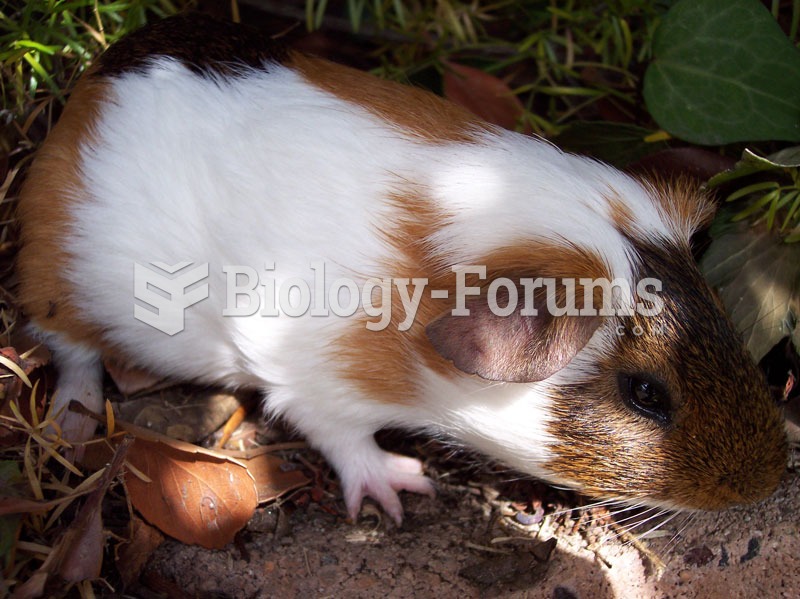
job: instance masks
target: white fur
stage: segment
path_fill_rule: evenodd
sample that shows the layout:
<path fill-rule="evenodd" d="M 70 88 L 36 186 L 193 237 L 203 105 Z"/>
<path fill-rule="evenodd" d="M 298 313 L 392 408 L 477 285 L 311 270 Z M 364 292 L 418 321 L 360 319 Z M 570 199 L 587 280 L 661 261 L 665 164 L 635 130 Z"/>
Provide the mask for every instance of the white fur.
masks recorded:
<path fill-rule="evenodd" d="M 238 385 L 260 385 L 268 392 L 268 410 L 285 416 L 325 453 L 342 476 L 352 513 L 365 493 L 373 495 L 399 520 L 398 488 L 426 491 L 430 483 L 406 463 L 391 460 L 376 446 L 371 434 L 387 424 L 442 430 L 526 472 L 548 476 L 541 468 L 548 456 L 546 384 L 515 385 L 466 380 L 457 384 L 421 369 L 422 396 L 407 405 L 376 403 L 342 378 L 331 344 L 353 323 L 339 317 L 221 317 L 225 302 L 223 265 L 247 265 L 264 274 L 264 263 L 275 262 L 275 279 L 304 278 L 313 290 L 311 261 L 324 260 L 329 282 L 338 277 L 394 276 L 383 267 L 395 254 L 377 232 L 394 218 L 387 196 L 408 181 L 425 189 L 451 219 L 434 240 L 438 251 L 451 264 L 474 264 L 496 247 L 532 237 L 571 242 L 600 254 L 616 277 L 632 277 L 628 245 L 611 222 L 607 197 L 623 197 L 642 228 L 669 237 L 672 233 L 641 186 L 613 169 L 587 159 L 567 155 L 541 141 L 508 132 L 489 132 L 476 144 L 427 144 L 405 136 L 366 110 L 315 88 L 289 69 L 275 66 L 240 78 L 214 81 L 198 77 L 173 61 L 161 59 L 146 71 L 116 78 L 96 126 L 93 144 L 82 152 L 85 193 L 71 215 L 73 224 L 67 250 L 75 256 L 68 275 L 75 285 L 74 298 L 89 320 L 107 328 L 109 339 L 152 370 L 181 378 Z M 183 260 L 210 263 L 210 298 L 186 310 L 186 330 L 171 338 L 133 318 L 133 264 L 160 261 L 170 264 Z M 561 376 L 579 376 L 586 360 L 577 359 Z M 604 343 L 598 334 L 585 353 Z"/>

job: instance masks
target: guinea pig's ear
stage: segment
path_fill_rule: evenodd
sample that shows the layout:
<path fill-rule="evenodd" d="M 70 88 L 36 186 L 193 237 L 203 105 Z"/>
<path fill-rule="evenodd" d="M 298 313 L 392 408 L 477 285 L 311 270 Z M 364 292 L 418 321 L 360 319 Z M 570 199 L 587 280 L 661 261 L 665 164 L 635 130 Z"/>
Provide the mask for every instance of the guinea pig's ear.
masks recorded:
<path fill-rule="evenodd" d="M 498 316 L 492 312 L 486 299 L 482 297 L 467 301 L 466 306 L 470 311 L 469 316 L 456 316 L 448 312 L 431 322 L 426 328 L 428 338 L 438 353 L 452 362 L 460 370 L 490 380 L 509 382 L 531 382 L 543 380 L 564 368 L 586 344 L 601 322 L 598 316 L 553 316 L 545 310 L 539 309 L 537 316 L 523 316 L 518 309 L 507 316 Z"/>

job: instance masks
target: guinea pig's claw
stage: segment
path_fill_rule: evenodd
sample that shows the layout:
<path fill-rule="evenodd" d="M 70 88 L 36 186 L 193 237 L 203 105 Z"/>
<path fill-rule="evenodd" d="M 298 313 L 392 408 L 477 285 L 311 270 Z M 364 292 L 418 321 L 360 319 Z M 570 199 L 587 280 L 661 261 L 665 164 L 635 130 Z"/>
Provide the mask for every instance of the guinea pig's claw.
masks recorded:
<path fill-rule="evenodd" d="M 416 459 L 383 451 L 381 468 L 364 472 L 360 481 L 350 483 L 345 480 L 345 499 L 349 516 L 353 521 L 357 520 L 363 498 L 369 496 L 378 502 L 386 513 L 391 517 L 398 526 L 402 525 L 403 515 L 403 507 L 397 492 L 403 490 L 423 494 L 431 497 L 435 496 L 435 489 L 432 481 L 422 474 L 422 463 Z"/>

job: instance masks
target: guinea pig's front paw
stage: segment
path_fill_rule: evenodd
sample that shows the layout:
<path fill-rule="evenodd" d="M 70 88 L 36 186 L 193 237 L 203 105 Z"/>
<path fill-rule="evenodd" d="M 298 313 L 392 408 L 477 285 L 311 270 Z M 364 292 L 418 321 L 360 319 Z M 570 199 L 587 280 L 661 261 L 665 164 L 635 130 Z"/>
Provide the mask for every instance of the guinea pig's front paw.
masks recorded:
<path fill-rule="evenodd" d="M 403 509 L 398 493 L 402 490 L 423 494 L 433 497 L 435 493 L 433 482 L 422 474 L 422 463 L 416 459 L 379 450 L 375 452 L 370 452 L 371 459 L 366 461 L 360 456 L 358 468 L 348 467 L 340 473 L 344 490 L 344 496 L 350 518 L 355 522 L 360 511 L 363 498 L 367 495 L 377 501 L 398 526 L 402 523 Z"/>
<path fill-rule="evenodd" d="M 55 420 L 61 430 L 61 439 L 71 444 L 72 448 L 64 451 L 65 458 L 73 462 L 82 461 L 85 449 L 83 443 L 93 437 L 98 423 L 92 418 L 84 414 L 72 412 L 67 409 L 62 412 Z M 47 430 L 54 435 L 58 434 L 53 426 Z"/>

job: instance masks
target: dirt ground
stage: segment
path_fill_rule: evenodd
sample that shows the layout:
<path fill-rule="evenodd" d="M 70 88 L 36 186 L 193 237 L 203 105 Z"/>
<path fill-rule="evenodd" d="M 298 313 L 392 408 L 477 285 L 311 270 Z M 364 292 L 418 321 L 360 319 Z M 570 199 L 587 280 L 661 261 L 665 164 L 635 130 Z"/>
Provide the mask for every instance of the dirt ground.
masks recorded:
<path fill-rule="evenodd" d="M 143 577 L 142 597 L 152 589 L 176 597 L 220 598 L 371 597 L 461 599 L 476 597 L 541 598 L 784 598 L 800 596 L 800 477 L 795 463 L 776 495 L 760 505 L 719 513 L 679 514 L 640 543 L 625 535 L 617 538 L 621 527 L 577 522 L 580 513 L 545 515 L 539 523 L 525 523 L 486 479 L 449 484 L 442 473 L 432 472 L 440 487 L 436 500 L 405 494 L 406 520 L 398 529 L 368 506 L 355 526 L 313 502 L 290 513 L 277 507 L 262 509 L 237 542 L 218 552 L 168 541 L 152 555 Z M 655 527 L 655 521 L 640 527 L 639 532 Z"/>

